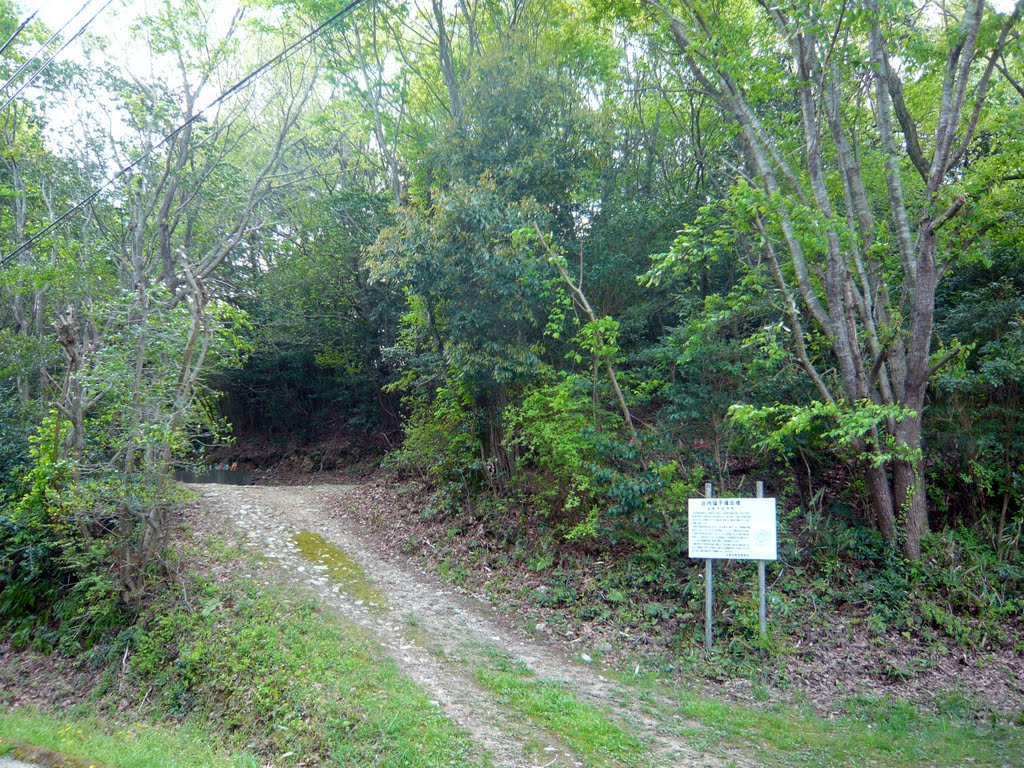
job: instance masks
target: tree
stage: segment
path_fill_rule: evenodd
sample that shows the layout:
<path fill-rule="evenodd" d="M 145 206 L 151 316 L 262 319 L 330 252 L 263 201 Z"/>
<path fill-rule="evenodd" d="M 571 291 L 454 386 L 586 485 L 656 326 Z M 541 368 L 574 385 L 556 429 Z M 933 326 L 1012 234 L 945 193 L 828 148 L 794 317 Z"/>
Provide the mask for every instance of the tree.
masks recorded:
<path fill-rule="evenodd" d="M 1001 59 L 1015 41 L 1023 4 L 1002 16 L 976 0 L 919 13 L 909 4 L 886 5 L 870 0 L 862 5 L 749 2 L 721 4 L 690 0 L 671 3 L 643 0 L 678 51 L 692 89 L 710 98 L 733 125 L 745 160 L 731 194 L 747 206 L 749 226 L 759 235 L 791 333 L 791 348 L 825 404 L 866 402 L 893 407 L 857 444 L 875 455 L 861 466 L 879 530 L 888 542 L 902 535 L 905 554 L 919 558 L 921 537 L 928 529 L 926 482 L 922 459 L 922 418 L 930 380 L 959 350 L 932 355 L 936 292 L 943 275 L 954 265 L 969 233 L 956 222 L 969 202 L 963 193 L 970 171 L 965 162 L 986 117 L 986 106 Z M 831 354 L 827 360 L 812 358 L 806 338 L 816 328 L 827 336 Z"/>
<path fill-rule="evenodd" d="M 417 45 L 403 39 L 393 42 L 409 72 L 408 137 L 403 145 L 411 182 L 395 226 L 384 230 L 370 254 L 372 279 L 407 293 L 408 305 L 396 355 L 407 367 L 405 383 L 417 410 L 416 425 L 425 429 L 430 420 L 422 415 L 436 402 L 423 392 L 438 393 L 439 426 L 457 410 L 470 422 L 479 447 L 468 462 L 487 462 L 497 478 L 508 478 L 513 469 L 503 421 L 506 408 L 520 397 L 535 375 L 545 351 L 542 327 L 551 307 L 548 280 L 558 281 L 556 272 L 511 238 L 513 233 L 537 222 L 553 224 L 560 237 L 575 242 L 581 228 L 581 204 L 595 159 L 596 110 L 585 98 L 612 66 L 606 38 L 581 26 L 578 7 L 571 3 L 461 3 L 454 9 L 437 2 L 404 20 L 404 29 L 416 31 Z"/>
<path fill-rule="evenodd" d="M 45 370 L 47 407 L 33 440 L 33 460 L 26 490 L 11 517 L 12 540 L 38 540 L 56 554 L 55 571 L 67 568 L 76 581 L 95 577 L 122 604 L 137 604 L 149 565 L 162 549 L 170 513 L 177 504 L 171 481 L 172 462 L 220 426 L 210 414 L 206 376 L 211 366 L 236 364 L 244 349 L 245 318 L 224 300 L 232 290 L 217 285 L 213 274 L 244 255 L 295 174 L 277 175 L 288 158 L 299 175 L 308 166 L 292 143 L 314 88 L 317 66 L 308 55 L 295 54 L 277 65 L 273 87 L 232 89 L 233 99 L 221 98 L 204 110 L 201 103 L 240 79 L 252 64 L 239 57 L 243 37 L 258 57 L 280 49 L 273 30 L 264 25 L 244 28 L 239 14 L 223 30 L 209 3 L 164 4 L 135 28 L 140 44 L 149 43 L 153 71 L 149 78 L 110 69 L 91 73 L 91 87 L 105 86 L 117 113 L 109 124 L 120 124 L 120 130 L 83 130 L 86 141 L 73 145 L 75 165 L 90 170 L 120 163 L 126 183 L 115 191 L 98 193 L 87 211 L 92 226 L 76 238 L 66 229 L 35 238 L 37 252 L 55 254 L 48 265 L 37 259 L 21 266 L 25 282 L 54 292 L 61 284 L 79 282 L 81 291 L 65 292 L 58 308 L 37 301 L 35 332 L 53 331 L 63 365 L 51 360 Z M 58 174 L 24 183 L 25 189 L 54 187 Z M 42 195 L 44 214 L 53 219 L 58 197 Z"/>
<path fill-rule="evenodd" d="M 546 308 L 540 297 L 544 290 L 544 275 L 536 260 L 528 257 L 511 235 L 543 217 L 543 211 L 530 201 L 511 202 L 497 190 L 495 182 L 486 176 L 476 185 L 458 183 L 437 198 L 426 212 L 414 207 L 401 212 L 395 226 L 384 229 L 371 251 L 371 280 L 403 288 L 409 298 L 400 353 L 408 365 L 407 383 L 413 390 L 431 392 L 440 387 L 463 393 L 479 421 L 478 434 L 484 460 L 493 459 L 504 476 L 511 474 L 512 463 L 506 452 L 502 417 L 510 394 L 529 381 L 539 364 L 539 340 Z"/>

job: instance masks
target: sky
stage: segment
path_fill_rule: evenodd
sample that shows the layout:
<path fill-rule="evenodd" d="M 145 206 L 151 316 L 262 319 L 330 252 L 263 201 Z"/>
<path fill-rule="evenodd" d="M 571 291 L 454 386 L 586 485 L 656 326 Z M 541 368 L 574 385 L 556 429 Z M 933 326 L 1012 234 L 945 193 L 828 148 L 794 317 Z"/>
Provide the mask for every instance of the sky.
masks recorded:
<path fill-rule="evenodd" d="M 69 40 L 85 27 L 87 36 L 101 37 L 107 43 L 101 54 L 96 46 L 81 38 L 73 41 L 58 56 L 58 60 L 88 64 L 91 57 L 102 55 L 104 61 L 125 73 L 147 81 L 163 79 L 168 82 L 178 82 L 175 67 L 168 61 L 154 60 L 145 44 L 133 41 L 131 28 L 139 18 L 157 10 L 163 5 L 163 0 L 21 0 L 24 17 L 38 9 L 38 18 L 52 31 L 62 30 L 61 39 Z M 60 154 L 73 149 L 83 138 L 84 126 L 100 123 L 116 136 L 124 135 L 125 129 L 117 110 L 108 98 L 97 92 L 95 100 L 74 100 L 51 104 L 48 112 L 56 118 L 50 120 L 47 135 L 49 143 Z M 215 5 L 218 14 L 229 15 L 235 6 L 233 0 L 219 0 Z M 44 57 L 61 47 L 55 42 L 50 47 Z M 218 94 L 210 92 L 207 100 L 211 100 Z"/>
<path fill-rule="evenodd" d="M 39 8 L 38 17 L 49 27 L 56 31 L 70 21 L 65 32 L 65 37 L 72 35 L 94 16 L 98 14 L 88 27 L 89 32 L 109 37 L 113 40 L 124 36 L 124 32 L 133 19 L 146 11 L 149 6 L 154 5 L 150 0 L 114 0 L 102 11 L 108 0 L 20 0 L 26 13 Z M 71 47 L 81 51 L 81 46 L 77 42 Z"/>

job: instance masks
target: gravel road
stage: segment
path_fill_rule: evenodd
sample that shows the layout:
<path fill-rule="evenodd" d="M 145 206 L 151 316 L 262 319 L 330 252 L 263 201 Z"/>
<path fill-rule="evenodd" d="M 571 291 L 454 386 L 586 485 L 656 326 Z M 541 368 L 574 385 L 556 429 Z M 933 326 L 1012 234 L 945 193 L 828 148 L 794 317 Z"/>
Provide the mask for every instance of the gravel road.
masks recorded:
<path fill-rule="evenodd" d="M 305 583 L 325 604 L 345 618 L 371 631 L 404 673 L 417 682 L 449 717 L 466 730 L 490 755 L 496 768 L 530 768 L 586 765 L 556 737 L 506 709 L 474 681 L 471 670 L 460 660 L 469 648 L 494 648 L 524 663 L 541 679 L 562 682 L 582 699 L 611 712 L 621 725 L 648 744 L 651 766 L 717 767 L 722 760 L 698 752 L 672 734 L 672 724 L 653 721 L 630 691 L 607 678 L 566 649 L 534 636 L 504 620 L 493 607 L 460 592 L 419 568 L 412 560 L 379 544 L 361 508 L 365 485 L 280 486 L 198 486 L 209 521 L 230 535 L 241 537 L 243 545 L 274 563 L 273 577 Z M 541 744 L 542 759 L 525 753 L 525 743 Z M 730 756 L 730 764 L 743 764 L 736 756 Z"/>

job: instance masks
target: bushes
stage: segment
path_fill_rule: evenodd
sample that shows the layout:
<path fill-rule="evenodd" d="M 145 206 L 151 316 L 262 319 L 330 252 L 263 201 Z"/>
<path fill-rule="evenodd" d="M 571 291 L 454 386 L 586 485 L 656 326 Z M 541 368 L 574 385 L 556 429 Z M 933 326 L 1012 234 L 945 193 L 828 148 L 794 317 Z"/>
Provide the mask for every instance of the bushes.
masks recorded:
<path fill-rule="evenodd" d="M 18 477 L 29 461 L 28 446 L 29 430 L 25 427 L 26 417 L 13 392 L 6 392 L 0 381 L 0 506 L 7 499 L 15 497 L 19 489 Z"/>
<path fill-rule="evenodd" d="M 30 440 L 31 468 L 25 473 L 20 498 L 0 511 L 0 626 L 10 633 L 15 646 L 30 644 L 43 651 L 58 647 L 69 654 L 92 646 L 130 624 L 153 574 L 154 560 L 164 542 L 148 535 L 148 520 L 155 514 L 165 519 L 180 502 L 177 491 L 170 487 L 162 491 L 111 471 L 93 471 L 89 477 L 80 477 L 75 461 L 61 457 L 60 448 L 67 426 L 58 415 L 50 414 Z"/>
<path fill-rule="evenodd" d="M 405 436 L 402 447 L 390 455 L 388 460 L 392 465 L 415 474 L 429 487 L 435 490 L 438 498 L 446 501 L 464 499 L 481 484 L 481 471 L 484 467 L 483 448 L 477 431 L 471 401 L 465 391 L 438 386 L 432 399 L 419 398 L 412 401 L 412 408 L 405 427 Z"/>
<path fill-rule="evenodd" d="M 162 286 L 143 291 L 118 291 L 88 306 L 88 314 L 70 310 L 55 324 L 67 367 L 56 385 L 39 397 L 54 406 L 38 420 L 20 482 L 0 504 L 0 547 L 0 560 L 5 565 L 0 581 L 0 622 L 17 641 L 72 651 L 89 646 L 130 620 L 141 604 L 166 542 L 169 521 L 182 499 L 170 480 L 173 459 L 191 449 L 193 442 L 216 439 L 222 425 L 211 416 L 202 372 L 205 365 L 237 366 L 247 350 L 237 333 L 249 326 L 243 314 L 201 292 L 184 298 L 170 295 Z"/>
<path fill-rule="evenodd" d="M 69 654 L 88 648 L 122 627 L 130 616 L 115 579 L 106 566 L 109 560 L 105 542 L 86 543 L 71 537 L 55 538 L 36 510 L 22 509 L 0 515 L 0 629 L 9 635 L 15 647 L 31 645 L 40 650 L 60 649 Z"/>
<path fill-rule="evenodd" d="M 590 424 L 597 407 L 587 401 L 584 391 L 588 383 L 579 377 L 570 375 L 551 384 L 542 385 L 530 393 L 520 406 L 507 408 L 506 419 L 512 448 L 518 457 L 516 467 L 520 474 L 530 473 L 529 477 L 521 477 L 521 485 L 528 490 L 528 499 L 550 518 L 560 519 L 577 526 L 571 530 L 581 534 L 597 512 L 595 489 L 586 467 L 596 459 L 597 449 Z M 610 414 L 601 414 L 607 418 L 615 418 Z"/>
<path fill-rule="evenodd" d="M 909 561 L 881 540 L 877 532 L 853 522 L 826 519 L 813 529 L 795 530 L 796 541 L 809 544 L 802 555 L 795 552 L 790 556 L 797 578 L 791 599 L 797 602 L 813 599 L 826 606 L 864 611 L 871 627 L 878 633 L 896 631 L 923 642 L 951 642 L 957 646 L 978 648 L 1003 645 L 1021 631 L 1020 618 L 1024 613 L 1024 564 L 1001 562 L 978 531 L 961 527 L 927 535 L 923 540 L 923 555 L 921 561 Z"/>

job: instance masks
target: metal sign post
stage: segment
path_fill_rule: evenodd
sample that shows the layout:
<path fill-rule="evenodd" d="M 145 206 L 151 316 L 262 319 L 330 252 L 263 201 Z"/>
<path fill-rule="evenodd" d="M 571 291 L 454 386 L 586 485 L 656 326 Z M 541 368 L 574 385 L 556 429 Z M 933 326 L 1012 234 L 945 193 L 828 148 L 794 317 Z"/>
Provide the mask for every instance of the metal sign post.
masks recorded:
<path fill-rule="evenodd" d="M 713 558 L 707 558 L 705 562 L 705 647 L 708 654 L 712 650 L 713 638 L 712 626 L 713 608 Z M 712 499 L 712 483 L 705 483 L 705 498 Z"/>
<path fill-rule="evenodd" d="M 712 484 L 705 483 L 705 497 L 688 499 L 688 527 L 689 557 L 705 560 L 705 646 L 708 653 L 713 648 L 713 559 L 758 560 L 759 624 L 762 636 L 766 635 L 766 588 L 765 561 L 777 559 L 777 533 L 776 502 L 774 498 L 764 498 L 763 482 L 757 482 L 757 498 L 713 498 Z"/>
<path fill-rule="evenodd" d="M 767 632 L 766 625 L 766 565 L 764 559 L 758 561 L 759 614 L 759 622 L 760 634 L 762 638 L 766 636 Z M 764 498 L 764 485 L 763 481 L 756 481 L 756 496 L 759 500 Z"/>

